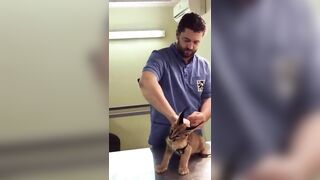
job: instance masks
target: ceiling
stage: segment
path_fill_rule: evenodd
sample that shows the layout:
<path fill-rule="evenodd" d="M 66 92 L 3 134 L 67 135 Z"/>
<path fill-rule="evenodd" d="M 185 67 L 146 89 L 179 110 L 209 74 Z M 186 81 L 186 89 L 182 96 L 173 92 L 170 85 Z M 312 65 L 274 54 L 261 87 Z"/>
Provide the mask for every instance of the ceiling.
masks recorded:
<path fill-rule="evenodd" d="M 173 6 L 180 0 L 109 0 L 109 7 L 111 8 L 115 8 L 132 7 L 151 7 L 168 6 Z"/>
<path fill-rule="evenodd" d="M 170 2 L 173 0 L 109 0 L 109 2 Z"/>

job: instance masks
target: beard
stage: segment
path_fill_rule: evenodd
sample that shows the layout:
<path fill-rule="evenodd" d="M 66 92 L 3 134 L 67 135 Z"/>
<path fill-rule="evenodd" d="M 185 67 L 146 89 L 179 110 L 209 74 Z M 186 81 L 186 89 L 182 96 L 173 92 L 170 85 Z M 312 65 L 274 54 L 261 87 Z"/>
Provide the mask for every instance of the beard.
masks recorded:
<path fill-rule="evenodd" d="M 180 44 L 179 40 L 178 39 L 177 47 L 178 51 L 183 57 L 184 58 L 189 58 L 193 57 L 196 52 L 196 50 L 192 50 L 188 48 L 183 48 Z"/>

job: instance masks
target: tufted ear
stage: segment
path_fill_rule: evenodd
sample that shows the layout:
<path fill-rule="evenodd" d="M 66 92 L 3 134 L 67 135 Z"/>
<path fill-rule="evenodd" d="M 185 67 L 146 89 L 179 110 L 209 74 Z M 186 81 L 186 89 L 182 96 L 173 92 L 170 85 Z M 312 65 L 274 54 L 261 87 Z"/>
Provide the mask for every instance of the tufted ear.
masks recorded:
<path fill-rule="evenodd" d="M 200 122 L 202 123 L 197 124 L 199 125 L 187 127 L 186 130 L 191 131 L 196 129 L 194 128 L 196 128 L 205 122 Z"/>
<path fill-rule="evenodd" d="M 179 125 L 183 124 L 183 120 L 185 111 L 187 109 L 184 109 L 180 114 L 178 120 L 178 125 Z"/>

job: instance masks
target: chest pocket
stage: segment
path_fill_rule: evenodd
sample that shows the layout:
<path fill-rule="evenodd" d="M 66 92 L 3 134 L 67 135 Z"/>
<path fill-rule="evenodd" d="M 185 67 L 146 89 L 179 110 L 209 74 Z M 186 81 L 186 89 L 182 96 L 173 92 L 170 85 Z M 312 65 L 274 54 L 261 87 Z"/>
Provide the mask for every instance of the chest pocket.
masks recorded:
<path fill-rule="evenodd" d="M 202 92 L 203 92 L 206 81 L 204 77 L 196 76 L 194 77 L 192 77 L 191 80 L 190 84 L 193 91 L 194 92 L 200 96 L 201 96 Z"/>

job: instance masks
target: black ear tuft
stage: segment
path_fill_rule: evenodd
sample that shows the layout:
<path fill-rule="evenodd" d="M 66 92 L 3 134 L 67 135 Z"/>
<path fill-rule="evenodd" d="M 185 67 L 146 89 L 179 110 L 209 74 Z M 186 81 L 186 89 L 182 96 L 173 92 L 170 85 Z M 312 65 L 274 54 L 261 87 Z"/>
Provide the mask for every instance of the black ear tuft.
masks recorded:
<path fill-rule="evenodd" d="M 187 109 L 185 109 L 180 113 L 178 121 L 178 125 L 179 125 L 183 124 L 183 120 L 185 111 Z"/>

